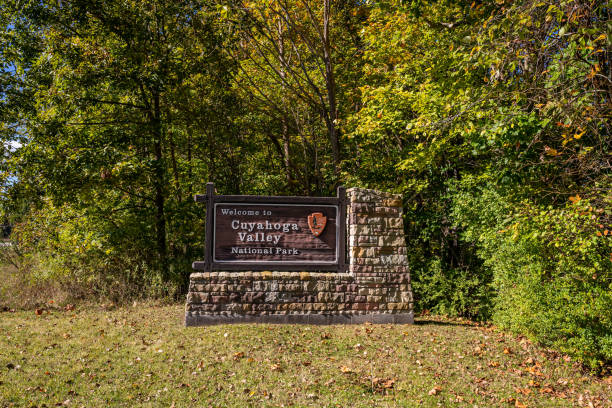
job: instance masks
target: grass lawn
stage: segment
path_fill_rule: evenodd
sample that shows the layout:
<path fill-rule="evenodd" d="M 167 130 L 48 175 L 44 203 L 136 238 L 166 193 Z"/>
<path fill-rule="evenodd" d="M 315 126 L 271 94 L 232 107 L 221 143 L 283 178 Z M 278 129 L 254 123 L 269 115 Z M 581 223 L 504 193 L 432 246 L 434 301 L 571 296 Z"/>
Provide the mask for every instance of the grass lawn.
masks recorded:
<path fill-rule="evenodd" d="M 187 328 L 182 325 L 183 305 L 161 306 L 139 305 L 111 310 L 94 307 L 66 311 L 56 307 L 43 311 L 0 312 L 0 407 L 61 406 L 77 407 L 132 406 L 168 407 L 323 406 L 353 407 L 420 406 L 536 407 L 611 406 L 612 381 L 583 374 L 572 362 L 534 346 L 525 340 L 464 321 L 422 318 L 414 325 L 305 326 L 239 325 Z"/>

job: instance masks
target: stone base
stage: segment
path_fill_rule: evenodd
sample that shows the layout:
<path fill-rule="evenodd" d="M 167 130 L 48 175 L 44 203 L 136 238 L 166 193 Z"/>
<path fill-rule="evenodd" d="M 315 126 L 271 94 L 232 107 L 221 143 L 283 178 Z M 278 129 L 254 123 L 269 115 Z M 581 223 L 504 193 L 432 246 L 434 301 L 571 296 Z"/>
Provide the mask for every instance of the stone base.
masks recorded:
<path fill-rule="evenodd" d="M 380 313 L 358 314 L 344 313 L 346 314 L 285 314 L 251 315 L 223 314 L 224 315 L 200 314 L 191 312 L 187 312 L 185 316 L 185 326 L 205 326 L 223 324 L 241 324 L 253 323 L 276 324 L 300 324 L 323 325 L 348 324 L 362 324 L 368 322 L 374 324 L 414 324 L 414 315 L 412 311 L 407 313 Z"/>

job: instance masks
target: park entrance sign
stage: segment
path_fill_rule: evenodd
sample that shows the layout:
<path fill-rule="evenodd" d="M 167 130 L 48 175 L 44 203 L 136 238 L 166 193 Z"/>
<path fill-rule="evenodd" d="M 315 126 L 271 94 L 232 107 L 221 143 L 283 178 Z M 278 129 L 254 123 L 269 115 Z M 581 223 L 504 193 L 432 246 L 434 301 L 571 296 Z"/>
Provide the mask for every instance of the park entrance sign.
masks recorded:
<path fill-rule="evenodd" d="M 207 183 L 207 195 L 196 195 L 196 202 L 206 202 L 207 211 L 206 228 L 206 252 L 204 261 L 196 261 L 193 265 L 195 270 L 209 271 L 218 270 L 265 270 L 269 269 L 290 271 L 297 270 L 344 271 L 345 267 L 345 241 L 346 195 L 344 187 L 339 187 L 337 197 L 302 197 L 215 195 L 213 183 Z"/>
<path fill-rule="evenodd" d="M 401 195 L 360 188 L 338 188 L 336 197 L 308 197 L 217 195 L 213 183 L 207 183 L 206 193 L 195 197 L 196 201 L 206 204 L 205 260 L 193 262 L 194 271 L 190 276 L 184 324 L 191 326 L 231 323 L 304 323 L 309 324 L 412 323 L 414 319 L 412 294 L 403 225 Z"/>

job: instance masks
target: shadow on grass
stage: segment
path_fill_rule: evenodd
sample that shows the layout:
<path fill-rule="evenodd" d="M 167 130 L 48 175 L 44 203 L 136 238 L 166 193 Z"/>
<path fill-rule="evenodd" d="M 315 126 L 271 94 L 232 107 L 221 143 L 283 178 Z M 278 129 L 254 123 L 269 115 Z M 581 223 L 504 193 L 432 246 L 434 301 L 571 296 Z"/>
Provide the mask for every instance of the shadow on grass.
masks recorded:
<path fill-rule="evenodd" d="M 472 327 L 478 326 L 478 324 L 473 322 L 464 322 L 448 321 L 429 319 L 416 318 L 414 324 L 417 325 L 428 325 L 449 326 Z"/>

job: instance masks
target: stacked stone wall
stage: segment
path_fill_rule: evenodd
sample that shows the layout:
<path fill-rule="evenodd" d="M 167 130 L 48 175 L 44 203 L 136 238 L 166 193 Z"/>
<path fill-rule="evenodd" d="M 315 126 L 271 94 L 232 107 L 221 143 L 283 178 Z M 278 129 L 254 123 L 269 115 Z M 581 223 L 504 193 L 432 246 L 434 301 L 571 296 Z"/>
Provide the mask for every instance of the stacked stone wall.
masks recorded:
<path fill-rule="evenodd" d="M 413 301 L 407 262 L 401 210 L 402 204 L 400 196 L 371 190 L 352 188 L 347 190 L 347 237 L 348 267 L 345 273 L 330 273 L 263 271 L 215 272 L 191 273 L 187 300 L 185 324 L 190 325 L 249 322 L 326 324 L 371 322 L 376 323 L 413 323 Z"/>

